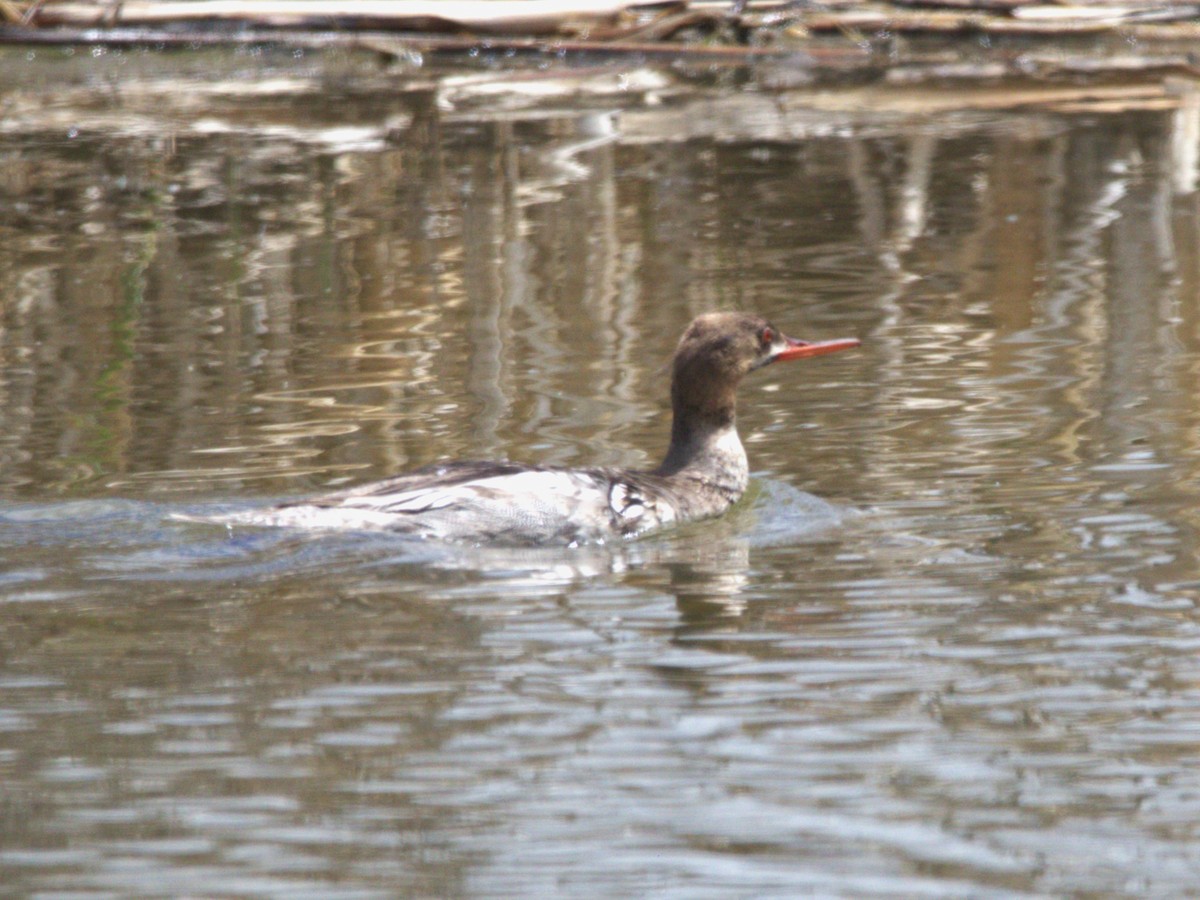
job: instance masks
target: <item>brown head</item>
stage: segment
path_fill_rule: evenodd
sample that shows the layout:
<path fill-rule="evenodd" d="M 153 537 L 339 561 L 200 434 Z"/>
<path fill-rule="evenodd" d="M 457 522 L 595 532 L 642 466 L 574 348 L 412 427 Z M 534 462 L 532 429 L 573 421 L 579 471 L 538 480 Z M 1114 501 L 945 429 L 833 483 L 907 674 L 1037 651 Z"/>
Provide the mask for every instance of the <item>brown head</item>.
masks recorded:
<path fill-rule="evenodd" d="M 737 312 L 715 312 L 701 315 L 692 321 L 683 335 L 673 357 L 672 404 L 677 417 L 685 410 L 691 415 L 713 420 L 717 425 L 733 422 L 738 384 L 747 373 L 775 362 L 811 357 L 859 346 L 857 338 L 812 343 L 788 337 L 759 315 Z"/>
<path fill-rule="evenodd" d="M 857 338 L 811 343 L 787 337 L 764 318 L 750 313 L 719 312 L 700 315 L 688 326 L 674 355 L 671 393 L 673 413 L 671 441 L 666 457 L 656 472 L 668 476 L 689 468 L 704 467 L 708 478 L 714 482 L 728 481 L 739 495 L 746 479 L 746 459 L 735 430 L 736 390 L 742 378 L 749 372 L 778 361 L 806 358 L 859 346 Z"/>

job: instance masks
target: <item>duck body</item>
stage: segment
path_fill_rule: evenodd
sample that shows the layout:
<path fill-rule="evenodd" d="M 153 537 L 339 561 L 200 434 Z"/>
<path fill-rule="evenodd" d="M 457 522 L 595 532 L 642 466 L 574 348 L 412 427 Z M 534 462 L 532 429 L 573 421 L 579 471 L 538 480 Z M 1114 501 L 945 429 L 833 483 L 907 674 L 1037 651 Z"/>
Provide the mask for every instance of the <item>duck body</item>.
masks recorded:
<path fill-rule="evenodd" d="M 859 345 L 856 339 L 811 343 L 785 337 L 763 318 L 745 313 L 710 313 L 694 320 L 683 335 L 672 362 L 672 440 L 661 466 L 648 471 L 601 468 L 570 469 L 505 462 L 440 462 L 389 479 L 270 508 L 227 514 L 213 519 L 228 525 L 277 526 L 316 529 L 382 529 L 423 538 L 500 545 L 572 545 L 632 537 L 673 524 L 719 516 L 740 499 L 749 483 L 748 461 L 735 426 L 736 387 L 746 373 L 776 361 L 820 355 Z"/>
<path fill-rule="evenodd" d="M 577 545 L 630 537 L 680 521 L 688 521 L 721 515 L 745 490 L 722 490 L 706 484 L 681 484 L 651 473 L 607 468 L 566 469 L 501 462 L 463 461 L 433 464 L 396 477 L 296 503 L 226 516 L 227 523 L 308 528 L 383 529 L 416 537 L 500 545 Z"/>

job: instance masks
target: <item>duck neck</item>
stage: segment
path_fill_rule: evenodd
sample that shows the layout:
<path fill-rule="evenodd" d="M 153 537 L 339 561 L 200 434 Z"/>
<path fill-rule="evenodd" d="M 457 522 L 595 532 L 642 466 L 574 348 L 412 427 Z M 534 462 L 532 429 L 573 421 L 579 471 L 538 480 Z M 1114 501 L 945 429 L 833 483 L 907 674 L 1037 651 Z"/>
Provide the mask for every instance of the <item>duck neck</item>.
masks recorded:
<path fill-rule="evenodd" d="M 748 483 L 748 461 L 736 429 L 735 413 L 731 405 L 727 408 L 714 411 L 703 411 L 676 406 L 673 417 L 671 441 L 665 458 L 654 474 L 663 476 L 695 480 L 728 493 L 740 496 L 745 490 Z"/>

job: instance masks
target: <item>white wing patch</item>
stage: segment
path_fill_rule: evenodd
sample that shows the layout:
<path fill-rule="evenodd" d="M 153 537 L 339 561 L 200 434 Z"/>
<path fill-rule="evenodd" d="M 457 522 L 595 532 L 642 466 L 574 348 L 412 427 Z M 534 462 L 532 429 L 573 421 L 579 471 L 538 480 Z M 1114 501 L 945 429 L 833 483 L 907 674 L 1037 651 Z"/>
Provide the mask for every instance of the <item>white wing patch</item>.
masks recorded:
<path fill-rule="evenodd" d="M 462 499 L 467 493 L 462 485 L 449 488 L 428 488 L 405 492 L 386 498 L 374 498 L 375 502 L 358 501 L 352 505 L 371 508 L 392 513 L 417 513 L 445 508 Z"/>
<path fill-rule="evenodd" d="M 443 509 L 460 504 L 475 506 L 479 504 L 498 504 L 516 506 L 526 503 L 555 505 L 565 498 L 579 498 L 583 487 L 572 473 L 534 470 L 475 479 L 452 485 L 420 488 L 389 495 L 378 495 L 347 500 L 347 504 L 391 513 L 414 514 Z"/>
<path fill-rule="evenodd" d="M 644 497 L 633 485 L 618 480 L 612 486 L 609 496 L 609 505 L 618 518 L 631 523 L 635 523 L 643 517 L 647 511 Z"/>

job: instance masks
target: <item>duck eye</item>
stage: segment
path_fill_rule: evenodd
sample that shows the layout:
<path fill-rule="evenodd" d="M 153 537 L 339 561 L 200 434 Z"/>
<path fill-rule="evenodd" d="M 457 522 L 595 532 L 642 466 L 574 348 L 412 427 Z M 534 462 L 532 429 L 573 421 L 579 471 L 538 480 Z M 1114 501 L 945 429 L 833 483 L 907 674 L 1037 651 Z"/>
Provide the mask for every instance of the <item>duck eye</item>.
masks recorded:
<path fill-rule="evenodd" d="M 767 327 L 762 330 L 760 337 L 763 347 L 769 347 L 774 342 L 775 336 L 774 331 L 769 327 Z"/>

